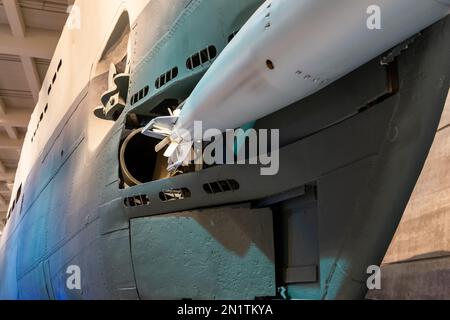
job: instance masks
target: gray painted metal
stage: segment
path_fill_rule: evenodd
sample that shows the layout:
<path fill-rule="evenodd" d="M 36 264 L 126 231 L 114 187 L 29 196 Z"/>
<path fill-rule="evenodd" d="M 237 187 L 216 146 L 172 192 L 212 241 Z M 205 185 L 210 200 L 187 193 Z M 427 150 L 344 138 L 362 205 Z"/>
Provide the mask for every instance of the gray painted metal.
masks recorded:
<path fill-rule="evenodd" d="M 89 146 L 95 138 L 90 130 L 92 112 L 99 104 L 101 95 L 107 90 L 107 73 L 93 76 L 88 86 L 81 92 L 51 137 L 24 183 L 23 196 L 7 224 L 7 237 L 0 248 L 0 297 L 10 299 L 130 299 L 159 297 L 180 298 L 177 281 L 165 280 L 166 292 L 151 289 L 162 285 L 145 270 L 154 267 L 154 254 L 184 248 L 173 241 L 189 237 L 181 229 L 187 228 L 193 232 L 190 242 L 201 254 L 192 253 L 192 260 L 205 258 L 204 240 L 208 239 L 226 263 L 231 263 L 238 270 L 249 262 L 238 254 L 223 250 L 234 237 L 225 233 L 230 206 L 250 204 L 240 218 L 255 222 L 256 209 L 263 205 L 263 216 L 272 208 L 275 229 L 265 237 L 251 228 L 240 233 L 250 244 L 259 241 L 274 238 L 275 263 L 249 264 L 267 273 L 277 269 L 272 279 L 253 273 L 243 284 L 253 286 L 244 294 L 245 298 L 273 292 L 274 286 L 286 286 L 288 298 L 344 299 L 365 297 L 366 266 L 380 264 L 400 219 L 431 145 L 440 117 L 449 85 L 450 17 L 425 30 L 387 69 L 376 59 L 316 94 L 257 121 L 256 128 L 277 128 L 281 130 L 280 173 L 273 177 L 259 176 L 259 166 L 220 166 L 127 188 L 120 188 L 119 148 L 130 128 L 127 116 L 134 113 L 146 120 L 164 99 L 184 100 L 209 66 L 190 72 L 182 68 L 186 57 L 212 43 L 221 51 L 225 46 L 227 37 L 241 25 L 261 1 L 237 1 L 232 5 L 224 5 L 229 1 L 175 1 L 173 8 L 156 19 L 148 19 L 158 1 L 151 1 L 131 29 L 131 42 L 139 44 L 133 49 L 130 94 L 154 82 L 157 76 L 176 65 L 180 66 L 180 76 L 161 90 L 153 91 L 133 107 L 128 101 L 124 112 L 105 135 L 94 153 Z M 180 266 L 179 256 L 161 255 L 157 257 L 171 273 L 173 279 L 182 279 L 186 294 L 196 297 L 199 277 L 182 278 L 188 270 L 192 275 L 206 267 L 201 298 L 239 297 L 244 288 L 239 285 L 212 290 L 210 282 L 220 274 L 208 264 Z M 212 210 L 224 229 L 218 228 L 223 237 L 216 237 L 193 217 L 207 215 L 209 209 L 194 213 L 186 211 L 219 206 L 226 208 Z M 234 178 L 240 185 L 239 190 L 207 195 L 202 184 Z M 66 288 L 66 267 L 77 264 L 82 270 L 82 291 L 72 291 Z M 178 201 L 164 202 L 159 199 L 159 191 L 188 187 L 192 197 Z M 148 194 L 149 205 L 129 208 L 124 205 L 124 198 Z M 232 283 L 238 278 L 232 273 L 220 276 L 221 283 Z M 283 221 L 291 215 L 295 217 L 295 228 L 283 228 Z M 317 268 L 316 280 L 311 274 L 282 270 L 298 271 L 302 268 Z M 313 188 L 314 206 L 305 208 L 305 199 Z M 161 243 L 146 251 L 144 245 L 150 238 Z M 272 255 L 266 252 L 250 255 L 259 261 Z M 257 222 L 265 230 L 270 228 L 263 218 Z M 291 240 L 282 238 L 291 233 L 296 236 Z M 286 251 L 295 252 L 294 257 L 286 256 Z M 165 33 L 168 26 L 173 26 L 173 32 Z M 210 26 L 205 29 L 203 21 L 210 21 Z M 174 214 L 184 217 L 180 223 Z M 155 30 L 147 37 L 146 30 Z"/>

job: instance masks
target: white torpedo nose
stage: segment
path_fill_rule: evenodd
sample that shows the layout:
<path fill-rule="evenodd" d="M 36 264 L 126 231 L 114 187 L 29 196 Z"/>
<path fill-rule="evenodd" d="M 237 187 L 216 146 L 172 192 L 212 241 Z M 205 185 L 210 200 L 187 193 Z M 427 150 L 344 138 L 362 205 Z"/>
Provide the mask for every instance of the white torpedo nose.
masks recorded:
<path fill-rule="evenodd" d="M 320 0 L 272 0 L 264 3 L 247 22 L 232 41 L 223 51 L 201 80 L 185 103 L 170 136 L 172 141 L 171 152 L 165 152 L 170 157 L 176 150 L 176 146 L 183 146 L 184 151 L 176 153 L 185 156 L 189 154 L 186 143 L 181 144 L 186 131 L 193 133 L 194 121 L 201 121 L 205 130 L 212 128 L 222 130 L 233 129 L 277 111 L 318 91 L 410 37 L 445 16 L 449 11 L 449 0 L 379 0 L 375 2 L 371 0 L 342 0 L 338 1 Z M 185 159 L 180 159 L 176 157 L 168 162 L 182 163 Z M 146 130 L 151 129 L 151 124 Z"/>

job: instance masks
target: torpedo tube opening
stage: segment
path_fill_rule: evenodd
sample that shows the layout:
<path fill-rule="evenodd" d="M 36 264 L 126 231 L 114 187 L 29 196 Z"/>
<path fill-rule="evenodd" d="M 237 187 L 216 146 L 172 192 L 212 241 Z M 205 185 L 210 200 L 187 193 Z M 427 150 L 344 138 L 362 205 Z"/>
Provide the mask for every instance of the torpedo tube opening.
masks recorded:
<path fill-rule="evenodd" d="M 167 177 L 167 161 L 161 152 L 157 153 L 155 151 L 155 147 L 161 141 L 141 134 L 142 128 L 138 128 L 130 133 L 123 142 L 120 151 L 120 170 L 123 187 L 129 187 L 138 185 Z"/>
<path fill-rule="evenodd" d="M 143 134 L 143 128 L 155 118 L 173 115 L 174 112 L 183 100 L 179 97 L 167 97 L 162 100 L 154 107 L 143 112 L 143 108 L 139 113 L 132 111 L 127 114 L 125 118 L 125 126 L 118 152 L 119 160 L 119 170 L 120 188 L 122 189 L 172 177 L 176 175 L 195 171 L 195 166 L 191 165 L 181 168 L 174 174 L 169 173 L 167 169 L 169 167 L 168 158 L 164 156 L 167 146 L 156 152 L 156 146 L 161 143 L 160 139 Z"/>

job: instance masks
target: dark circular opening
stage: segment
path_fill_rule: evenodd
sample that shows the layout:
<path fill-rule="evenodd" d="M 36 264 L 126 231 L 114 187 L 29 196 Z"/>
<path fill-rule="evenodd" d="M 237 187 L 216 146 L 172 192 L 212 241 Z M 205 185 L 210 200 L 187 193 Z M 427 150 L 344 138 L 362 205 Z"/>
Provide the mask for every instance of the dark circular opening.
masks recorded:
<path fill-rule="evenodd" d="M 274 64 L 271 60 L 267 60 L 266 63 L 267 67 L 271 70 L 272 70 L 276 67 L 274 67 Z"/>
<path fill-rule="evenodd" d="M 142 183 L 152 182 L 157 158 L 157 153 L 155 152 L 155 148 L 159 141 L 153 138 L 148 137 L 142 134 L 139 129 L 132 133 L 124 142 L 121 149 L 121 165 L 122 173 L 126 183 L 129 185 L 134 185 Z"/>

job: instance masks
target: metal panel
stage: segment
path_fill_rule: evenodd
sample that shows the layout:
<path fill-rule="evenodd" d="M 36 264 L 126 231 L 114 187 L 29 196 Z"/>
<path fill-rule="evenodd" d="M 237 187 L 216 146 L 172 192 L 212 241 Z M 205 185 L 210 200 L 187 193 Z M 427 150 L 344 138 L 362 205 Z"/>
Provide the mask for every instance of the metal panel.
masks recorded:
<path fill-rule="evenodd" d="M 272 215 L 270 210 L 266 209 L 233 208 L 227 207 L 164 216 L 135 219 L 131 222 L 132 255 L 138 289 L 141 298 L 146 299 L 251 299 L 264 296 L 275 296 L 275 280 Z"/>
<path fill-rule="evenodd" d="M 44 263 L 40 263 L 37 267 L 25 275 L 19 282 L 19 298 L 25 300 L 46 300 L 50 298 L 48 292 L 46 284 L 44 268 Z"/>

